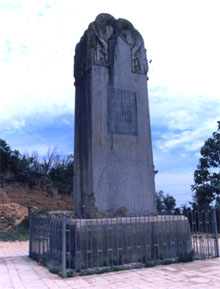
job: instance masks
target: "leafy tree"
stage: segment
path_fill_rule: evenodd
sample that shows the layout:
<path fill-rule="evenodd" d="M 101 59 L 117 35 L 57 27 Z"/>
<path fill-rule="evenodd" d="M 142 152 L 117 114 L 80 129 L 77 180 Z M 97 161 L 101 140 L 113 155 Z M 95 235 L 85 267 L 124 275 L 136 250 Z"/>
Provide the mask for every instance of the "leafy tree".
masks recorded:
<path fill-rule="evenodd" d="M 4 140 L 0 139 L 0 172 L 4 172 L 9 168 L 9 164 L 8 161 L 10 157 L 11 153 L 11 149 L 10 148 L 6 142 Z"/>
<path fill-rule="evenodd" d="M 27 165 L 25 161 L 22 157 L 22 156 L 18 150 L 11 150 L 10 146 L 4 141 L 5 140 L 0 139 L 0 168 L 2 173 L 9 171 L 13 172 L 18 176 L 26 169 Z"/>
<path fill-rule="evenodd" d="M 164 201 L 165 209 L 166 213 L 170 214 L 174 212 L 174 209 L 176 205 L 176 201 L 172 195 L 171 197 L 168 193 L 165 198 L 164 196 Z"/>
<path fill-rule="evenodd" d="M 192 189 L 194 193 L 194 208 L 198 208 L 203 209 L 209 208 L 212 202 L 214 201 L 216 206 L 219 207 L 220 195 L 220 121 L 218 121 L 218 127 L 217 131 L 213 133 L 211 138 L 207 139 L 204 144 L 200 151 L 201 155 L 197 168 L 194 173 L 194 184 L 192 185 Z"/>
<path fill-rule="evenodd" d="M 191 210 L 191 207 L 187 206 L 186 202 L 184 205 L 183 203 L 180 207 L 181 212 L 185 215 L 187 215 L 190 211 L 191 213 L 192 208 Z M 191 204 L 190 202 L 189 204 Z"/>
<path fill-rule="evenodd" d="M 156 193 L 156 197 L 157 209 L 159 213 L 166 214 L 171 214 L 175 212 L 176 201 L 174 197 L 168 194 L 165 196 L 163 191 L 159 191 L 159 193 Z"/>
<path fill-rule="evenodd" d="M 164 205 L 163 198 L 164 200 L 164 195 L 163 191 L 159 191 L 159 193 L 156 192 L 156 200 L 157 210 L 159 213 L 163 213 L 164 211 Z"/>

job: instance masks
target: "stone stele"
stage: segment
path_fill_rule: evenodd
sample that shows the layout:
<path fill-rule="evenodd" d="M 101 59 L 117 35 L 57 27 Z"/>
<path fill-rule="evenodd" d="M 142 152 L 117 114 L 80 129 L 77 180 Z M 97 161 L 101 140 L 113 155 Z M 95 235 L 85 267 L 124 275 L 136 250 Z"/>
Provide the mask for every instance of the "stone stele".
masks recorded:
<path fill-rule="evenodd" d="M 83 215 L 88 218 L 108 216 L 145 215 L 156 214 L 154 173 L 148 99 L 147 77 L 148 67 L 144 42 L 140 34 L 129 21 L 122 19 L 117 20 L 109 14 L 100 14 L 89 26 L 76 47 L 74 71 L 76 91 L 75 102 L 75 143 L 74 153 L 75 157 L 74 172 L 74 191 L 75 213 L 78 217 Z"/>

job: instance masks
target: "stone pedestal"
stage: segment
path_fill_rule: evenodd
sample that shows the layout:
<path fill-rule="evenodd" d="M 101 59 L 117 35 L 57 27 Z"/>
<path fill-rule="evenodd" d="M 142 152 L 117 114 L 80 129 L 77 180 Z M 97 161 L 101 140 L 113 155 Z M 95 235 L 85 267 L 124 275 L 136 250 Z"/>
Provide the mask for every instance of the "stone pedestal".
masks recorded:
<path fill-rule="evenodd" d="M 134 264 L 138 263 L 142 266 L 146 266 L 151 264 L 164 264 L 170 262 L 181 261 L 181 257 L 192 257 L 192 252 L 191 233 L 189 223 L 187 218 L 183 216 L 149 216 L 147 217 L 140 217 L 118 218 L 70 220 L 71 236 L 71 240 L 75 240 L 74 246 L 71 245 L 72 267 L 75 271 L 92 268 L 119 266 L 127 264 Z"/>

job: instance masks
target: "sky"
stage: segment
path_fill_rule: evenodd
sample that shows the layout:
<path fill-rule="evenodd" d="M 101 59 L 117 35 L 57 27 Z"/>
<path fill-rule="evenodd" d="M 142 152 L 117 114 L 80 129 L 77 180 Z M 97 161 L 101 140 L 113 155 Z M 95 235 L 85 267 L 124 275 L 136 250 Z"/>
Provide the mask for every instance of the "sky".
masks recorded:
<path fill-rule="evenodd" d="M 149 64 L 148 83 L 154 162 L 155 168 L 159 171 L 155 178 L 157 191 L 163 190 L 165 194 L 169 194 L 175 197 L 178 206 L 192 200 L 191 186 L 193 182 L 193 173 L 197 166 L 201 147 L 217 128 L 217 122 L 220 118 L 220 89 L 219 85 L 220 55 L 220 48 L 219 29 L 220 25 L 219 8 L 219 0 L 209 0 L 183 0 L 165 1 L 161 0 L 111 1 L 95 0 L 91 1 L 57 0 L 25 0 L 15 1 L 0 0 L 0 134 L 0 138 L 5 140 L 13 149 L 18 149 L 22 153 L 38 152 L 42 156 L 47 153 L 49 147 L 56 148 L 57 152 L 63 155 L 73 153 L 74 125 L 74 99 L 73 58 L 76 45 L 86 29 L 99 13 L 109 13 L 115 17 L 128 19 L 142 35 L 145 42 Z"/>

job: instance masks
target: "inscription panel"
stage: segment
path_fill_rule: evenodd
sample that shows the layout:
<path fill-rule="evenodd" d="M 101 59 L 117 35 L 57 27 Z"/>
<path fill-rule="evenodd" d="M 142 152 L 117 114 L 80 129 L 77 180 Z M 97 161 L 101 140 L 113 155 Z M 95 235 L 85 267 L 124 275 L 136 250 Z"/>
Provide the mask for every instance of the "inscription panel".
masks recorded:
<path fill-rule="evenodd" d="M 107 103 L 108 111 L 107 117 L 108 127 L 108 132 L 118 134 L 137 135 L 137 113 L 136 94 L 135 92 L 122 90 L 114 88 L 109 88 L 108 95 L 108 105 Z"/>

